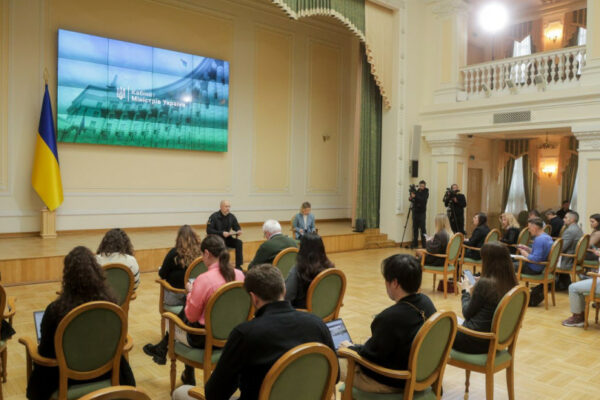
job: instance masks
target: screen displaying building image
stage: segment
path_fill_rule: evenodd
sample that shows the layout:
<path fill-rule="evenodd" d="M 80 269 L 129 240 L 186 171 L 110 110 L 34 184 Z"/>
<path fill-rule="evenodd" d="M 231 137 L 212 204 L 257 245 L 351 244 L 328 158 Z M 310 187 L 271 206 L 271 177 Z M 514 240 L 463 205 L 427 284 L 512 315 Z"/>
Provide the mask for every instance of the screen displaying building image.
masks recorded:
<path fill-rule="evenodd" d="M 228 133 L 229 62 L 64 30 L 58 30 L 58 86 L 57 113 L 58 141 L 65 142 L 210 151 L 227 151 Z"/>

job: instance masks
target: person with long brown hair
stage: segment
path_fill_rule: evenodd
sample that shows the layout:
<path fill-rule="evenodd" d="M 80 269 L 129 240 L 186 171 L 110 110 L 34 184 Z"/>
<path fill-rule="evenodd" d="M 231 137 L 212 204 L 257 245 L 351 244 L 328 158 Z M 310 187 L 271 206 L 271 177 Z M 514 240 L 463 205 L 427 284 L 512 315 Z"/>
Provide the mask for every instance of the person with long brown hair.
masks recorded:
<path fill-rule="evenodd" d="M 443 266 L 445 262 L 445 258 L 431 256 L 430 254 L 445 254 L 449 240 L 452 234 L 450 230 L 450 223 L 447 215 L 443 213 L 435 215 L 435 233 L 433 237 L 426 240 L 426 249 L 416 249 L 416 255 L 419 261 L 421 257 L 425 256 L 425 265 L 434 266 Z"/>
<path fill-rule="evenodd" d="M 589 243 L 585 259 L 591 261 L 597 261 L 599 257 L 595 255 L 594 252 L 600 245 L 600 214 L 596 213 L 590 216 L 590 227 L 592 230 L 590 237 Z"/>
<path fill-rule="evenodd" d="M 509 251 L 512 255 L 516 253 L 516 247 L 512 246 L 517 244 L 520 231 L 520 226 L 515 217 L 512 213 L 503 213 L 500 218 L 501 226 L 503 234 L 502 238 L 499 240 L 503 243 L 508 246 Z"/>
<path fill-rule="evenodd" d="M 82 246 L 77 246 L 64 258 L 64 265 L 61 291 L 57 299 L 48 305 L 44 313 L 41 324 L 41 336 L 38 351 L 41 356 L 51 358 L 56 358 L 56 350 L 54 344 L 54 337 L 60 321 L 73 309 L 85 303 L 93 301 L 107 301 L 116 303 L 116 299 L 108 285 L 103 271 L 91 250 Z M 27 386 L 27 398 L 31 400 L 48 400 L 52 393 L 58 389 L 59 373 L 58 367 L 46 367 L 35 364 Z M 135 380 L 128 363 L 122 358 L 121 363 L 120 381 L 121 385 L 135 385 Z M 109 374 L 97 379 L 106 379 Z"/>
<path fill-rule="evenodd" d="M 132 272 L 134 276 L 134 291 L 139 286 L 140 278 L 139 266 L 134 256 L 134 250 L 130 239 L 123 229 L 118 228 L 107 231 L 98 248 L 96 254 L 97 261 L 102 266 L 115 263 L 122 264 L 128 267 Z"/>
<path fill-rule="evenodd" d="M 462 279 L 459 283 L 462 293 L 462 310 L 465 320 L 462 325 L 467 328 L 482 332 L 490 332 L 493 318 L 497 305 L 505 294 L 518 284 L 508 248 L 497 242 L 491 242 L 483 245 L 481 249 L 482 265 L 482 273 L 475 285 L 471 285 L 468 279 Z M 475 338 L 458 332 L 454 343 L 453 348 L 459 351 L 472 354 L 482 354 L 487 353 L 489 346 L 489 341 Z"/>
<path fill-rule="evenodd" d="M 473 223 L 475 227 L 469 239 L 464 240 L 464 245 L 472 247 L 481 248 L 485 241 L 485 239 L 490 230 L 487 224 L 487 217 L 485 213 L 481 212 L 475 214 L 473 218 Z M 465 249 L 465 257 L 477 260 L 481 259 L 480 250 Z"/>

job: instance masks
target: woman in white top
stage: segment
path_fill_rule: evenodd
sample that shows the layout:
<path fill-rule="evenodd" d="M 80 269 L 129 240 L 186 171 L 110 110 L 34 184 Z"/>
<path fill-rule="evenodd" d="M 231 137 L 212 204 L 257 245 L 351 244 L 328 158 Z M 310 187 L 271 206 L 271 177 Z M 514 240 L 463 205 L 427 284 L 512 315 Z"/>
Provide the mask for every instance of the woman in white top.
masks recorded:
<path fill-rule="evenodd" d="M 128 267 L 132 272 L 134 276 L 134 291 L 138 287 L 140 278 L 139 267 L 137 261 L 133 255 L 133 246 L 127 234 L 121 228 L 116 228 L 108 231 L 103 238 L 98 248 L 96 257 L 98 262 L 101 266 L 114 263 L 122 264 Z"/>

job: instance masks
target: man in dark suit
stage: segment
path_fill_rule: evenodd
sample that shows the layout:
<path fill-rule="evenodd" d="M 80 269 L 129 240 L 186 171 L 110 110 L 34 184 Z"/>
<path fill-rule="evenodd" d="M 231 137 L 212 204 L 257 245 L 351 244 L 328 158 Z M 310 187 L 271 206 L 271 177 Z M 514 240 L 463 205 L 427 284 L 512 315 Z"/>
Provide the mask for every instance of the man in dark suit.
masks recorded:
<path fill-rule="evenodd" d="M 420 180 L 418 189 L 410 192 L 409 200 L 412 204 L 413 218 L 412 217 L 413 229 L 413 237 L 412 248 L 418 248 L 419 231 L 420 229 L 420 234 L 422 246 L 424 249 L 426 246 L 426 210 L 429 193 L 429 191 L 426 187 L 426 181 Z"/>
<path fill-rule="evenodd" d="M 207 234 L 214 234 L 222 237 L 226 243 L 227 247 L 234 248 L 236 252 L 235 263 L 236 268 L 241 269 L 241 265 L 243 264 L 243 243 L 239 238 L 242 234 L 241 228 L 235 216 L 230 213 L 230 202 L 226 200 L 222 200 L 220 203 L 220 210 L 211 215 L 207 223 Z"/>
<path fill-rule="evenodd" d="M 244 286 L 250 295 L 256 312 L 253 320 L 238 325 L 230 334 L 216 368 L 205 386 L 205 395 L 207 400 L 216 400 L 229 399 L 239 386 L 241 393 L 240 400 L 257 398 L 263 379 L 273 364 L 287 351 L 301 344 L 312 342 L 324 343 L 335 352 L 333 340 L 327 327 L 320 318 L 312 314 L 294 310 L 288 301 L 284 301 L 285 287 L 283 278 L 279 270 L 270 265 L 258 265 L 245 276 Z"/>
<path fill-rule="evenodd" d="M 571 211 L 570 206 L 570 201 L 568 200 L 564 200 L 562 203 L 561 207 L 556 213 L 556 215 L 563 220 L 567 213 Z"/>
<path fill-rule="evenodd" d="M 268 263 L 272 263 L 279 252 L 290 247 L 297 247 L 296 242 L 291 238 L 282 234 L 281 225 L 275 220 L 267 220 L 263 225 L 263 230 L 264 236 L 267 240 L 261 244 L 256 253 L 254 258 L 247 267 L 250 269 L 257 265 Z"/>

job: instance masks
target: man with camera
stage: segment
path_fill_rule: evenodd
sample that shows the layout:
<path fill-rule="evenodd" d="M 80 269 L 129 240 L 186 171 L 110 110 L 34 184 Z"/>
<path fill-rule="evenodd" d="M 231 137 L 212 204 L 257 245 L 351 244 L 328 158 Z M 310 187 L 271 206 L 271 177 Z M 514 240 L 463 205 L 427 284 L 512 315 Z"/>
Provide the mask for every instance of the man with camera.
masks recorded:
<path fill-rule="evenodd" d="M 409 190 L 410 195 L 409 200 L 411 203 L 413 213 L 412 217 L 413 231 L 413 239 L 411 248 L 418 248 L 419 229 L 423 249 L 426 247 L 426 210 L 429 191 L 426 187 L 426 181 L 420 180 L 418 188 L 415 184 L 410 185 Z"/>
<path fill-rule="evenodd" d="M 465 195 L 461 194 L 457 184 L 452 184 L 450 188 L 447 188 L 443 201 L 447 209 L 448 216 L 453 233 L 460 232 L 464 234 L 464 209 L 466 206 L 466 200 Z"/>

